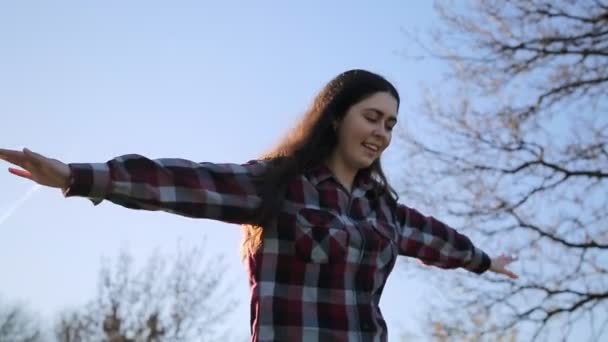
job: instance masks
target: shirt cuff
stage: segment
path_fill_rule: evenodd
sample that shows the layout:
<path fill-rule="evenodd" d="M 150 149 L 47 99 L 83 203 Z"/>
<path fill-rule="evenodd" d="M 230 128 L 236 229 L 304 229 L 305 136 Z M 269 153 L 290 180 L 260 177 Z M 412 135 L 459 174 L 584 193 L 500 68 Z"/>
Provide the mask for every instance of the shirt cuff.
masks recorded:
<path fill-rule="evenodd" d="M 471 261 L 464 266 L 464 268 L 470 271 L 478 274 L 482 274 L 490 268 L 491 264 L 491 260 L 489 256 L 485 252 L 478 248 L 474 247 L 472 252 Z"/>
<path fill-rule="evenodd" d="M 63 192 L 65 197 L 73 197 L 75 196 L 86 197 L 90 199 L 96 204 L 100 203 L 105 198 L 109 191 L 111 183 L 110 170 L 109 166 L 105 163 L 72 163 L 68 165 L 71 171 L 70 182 L 69 186 Z"/>

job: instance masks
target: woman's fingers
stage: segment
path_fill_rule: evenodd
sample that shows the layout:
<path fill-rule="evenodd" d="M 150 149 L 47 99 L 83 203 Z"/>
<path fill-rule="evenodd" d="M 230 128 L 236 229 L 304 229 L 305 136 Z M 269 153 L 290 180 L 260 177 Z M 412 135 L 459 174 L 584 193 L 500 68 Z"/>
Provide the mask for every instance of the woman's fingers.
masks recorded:
<path fill-rule="evenodd" d="M 23 153 L 24 151 L 24 155 L 36 165 L 39 165 L 43 163 L 48 161 L 49 160 L 45 157 L 41 155 L 26 148 L 24 148 Z"/>
<path fill-rule="evenodd" d="M 17 156 L 22 154 L 22 152 L 20 151 L 5 149 L 0 149 L 0 158 L 4 159 L 8 158 L 17 157 Z"/>
<path fill-rule="evenodd" d="M 516 260 L 518 258 L 514 255 L 509 255 L 501 254 L 501 255 L 492 260 L 491 270 L 497 273 L 503 274 L 511 278 L 516 279 L 519 277 L 516 274 L 507 269 L 506 266 Z"/>
<path fill-rule="evenodd" d="M 16 151 L 5 149 L 1 149 L 0 147 L 0 157 L 2 157 L 4 155 L 9 154 L 13 152 L 17 152 Z"/>
<path fill-rule="evenodd" d="M 502 272 L 499 272 L 511 278 L 516 279 L 519 277 L 516 274 L 509 270 L 503 267 L 500 271 Z"/>
<path fill-rule="evenodd" d="M 69 166 L 55 159 L 51 159 L 25 148 L 21 151 L 17 151 L 4 149 L 0 149 L 0 158 L 21 168 L 10 167 L 9 171 L 11 174 L 25 178 L 46 186 L 59 188 L 64 187 L 68 184 L 70 173 Z"/>
<path fill-rule="evenodd" d="M 9 150 L 5 149 L 0 149 L 0 159 L 4 160 L 10 163 L 14 164 L 23 168 L 25 168 L 25 166 L 26 158 L 24 153 L 20 151 Z"/>
<path fill-rule="evenodd" d="M 9 172 L 13 174 L 30 180 L 34 180 L 31 173 L 29 171 L 20 169 L 12 168 L 8 168 Z"/>
<path fill-rule="evenodd" d="M 0 158 L 20 167 L 31 171 L 32 166 L 37 167 L 42 167 L 43 165 L 48 163 L 48 159 L 45 157 L 26 148 L 24 148 L 23 151 L 17 151 L 4 149 L 0 149 Z"/>
<path fill-rule="evenodd" d="M 519 277 L 514 273 L 506 268 L 506 266 L 516 260 L 518 258 L 514 255 L 504 255 L 503 253 L 502 258 L 504 263 L 502 267 L 503 274 L 504 274 L 511 278 L 516 279 Z"/>

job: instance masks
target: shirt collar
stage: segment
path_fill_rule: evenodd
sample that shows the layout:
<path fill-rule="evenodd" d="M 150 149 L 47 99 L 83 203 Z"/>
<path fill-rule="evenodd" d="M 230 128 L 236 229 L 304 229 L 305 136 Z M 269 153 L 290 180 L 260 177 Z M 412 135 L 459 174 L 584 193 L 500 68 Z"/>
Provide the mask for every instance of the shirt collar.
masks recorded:
<path fill-rule="evenodd" d="M 317 166 L 312 168 L 308 173 L 309 179 L 310 181 L 315 187 L 324 181 L 333 178 L 336 182 L 338 181 L 333 172 L 325 163 L 322 163 Z M 366 191 L 372 189 L 374 185 L 374 181 L 371 175 L 371 169 L 367 168 L 359 171 L 355 178 L 353 189 L 353 194 L 357 188 Z"/>

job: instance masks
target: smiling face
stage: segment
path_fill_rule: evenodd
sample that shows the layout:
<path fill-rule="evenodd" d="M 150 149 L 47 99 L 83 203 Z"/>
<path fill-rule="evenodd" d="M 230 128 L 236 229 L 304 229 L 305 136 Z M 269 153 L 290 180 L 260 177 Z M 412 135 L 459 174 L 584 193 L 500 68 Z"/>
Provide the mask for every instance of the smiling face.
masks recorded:
<path fill-rule="evenodd" d="M 398 102 L 389 92 L 379 92 L 351 106 L 341 121 L 336 123 L 338 128 L 338 142 L 332 157 L 334 161 L 341 164 L 340 168 L 355 173 L 360 169 L 369 167 L 382 153 L 390 144 L 393 128 L 397 121 Z"/>

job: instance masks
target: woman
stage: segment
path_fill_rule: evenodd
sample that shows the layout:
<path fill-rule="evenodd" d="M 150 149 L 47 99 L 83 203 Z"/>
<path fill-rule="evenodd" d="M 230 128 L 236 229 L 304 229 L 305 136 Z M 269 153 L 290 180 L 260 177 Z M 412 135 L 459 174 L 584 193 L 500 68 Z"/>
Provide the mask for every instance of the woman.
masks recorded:
<path fill-rule="evenodd" d="M 140 155 L 124 155 L 102 163 L 81 163 L 65 164 L 27 150 L 21 151 L 0 150 L 1 158 L 23 169 L 9 168 L 10 172 L 44 185 L 63 189 L 66 197 L 79 196 L 89 198 L 96 205 L 104 199 L 131 209 L 160 210 L 184 216 L 212 219 L 243 225 L 245 229 L 243 248 L 250 276 L 251 296 L 251 329 L 253 341 L 387 341 L 387 327 L 378 306 L 384 285 L 398 255 L 416 257 L 426 264 L 448 269 L 461 268 L 480 274 L 488 270 L 516 278 L 506 267 L 514 259 L 502 255 L 492 260 L 466 237 L 444 223 L 399 203 L 382 170 L 380 157 L 390 143 L 392 130 L 396 123 L 400 99 L 397 90 L 381 76 L 364 70 L 350 70 L 337 76 L 322 89 L 299 124 L 275 149 L 261 158 L 244 163 L 198 163 L 181 159 L 149 159 Z"/>

